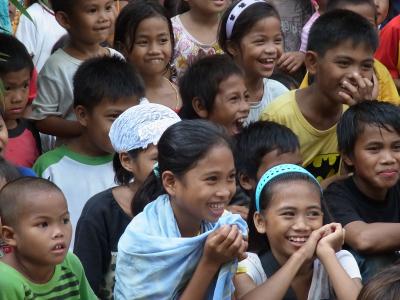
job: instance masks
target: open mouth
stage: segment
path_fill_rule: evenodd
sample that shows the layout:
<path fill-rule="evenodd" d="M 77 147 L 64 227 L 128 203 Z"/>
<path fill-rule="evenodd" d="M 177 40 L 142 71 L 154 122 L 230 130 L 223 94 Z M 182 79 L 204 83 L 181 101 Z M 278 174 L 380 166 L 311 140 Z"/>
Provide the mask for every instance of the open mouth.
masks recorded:
<path fill-rule="evenodd" d="M 245 124 L 245 122 L 247 118 L 243 117 L 241 118 L 239 118 L 235 120 L 233 128 L 233 134 L 237 134 L 240 133 L 243 128 Z"/>
<path fill-rule="evenodd" d="M 306 243 L 309 237 L 307 236 L 289 236 L 287 238 L 291 244 L 295 245 L 296 247 L 300 247 Z"/>
<path fill-rule="evenodd" d="M 56 244 L 52 249 L 52 252 L 54 252 L 58 254 L 63 253 L 64 253 L 66 249 L 66 245 L 63 243 L 58 243 L 60 244 Z"/>
<path fill-rule="evenodd" d="M 220 202 L 216 203 L 209 203 L 208 206 L 212 213 L 213 217 L 218 218 L 224 213 L 225 207 L 225 203 L 223 202 Z"/>

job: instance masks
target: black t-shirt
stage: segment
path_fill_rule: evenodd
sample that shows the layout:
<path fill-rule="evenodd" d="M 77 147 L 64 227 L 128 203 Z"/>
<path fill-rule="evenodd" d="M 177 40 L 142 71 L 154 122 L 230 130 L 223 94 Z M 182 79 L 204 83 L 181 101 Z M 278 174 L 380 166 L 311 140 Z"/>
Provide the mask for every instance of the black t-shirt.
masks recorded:
<path fill-rule="evenodd" d="M 365 195 L 359 190 L 351 177 L 344 180 L 332 183 L 324 192 L 324 198 L 330 213 L 335 221 L 342 224 L 343 227 L 351 222 L 358 221 L 362 221 L 368 223 L 382 222 L 389 223 L 395 223 L 400 222 L 400 182 L 390 189 L 389 189 L 385 200 L 383 201 L 371 199 Z"/>
<path fill-rule="evenodd" d="M 81 261 L 85 271 L 86 276 L 93 290 L 100 299 L 112 299 L 112 293 L 114 282 L 114 275 L 118 241 L 132 219 L 122 209 L 114 198 L 111 188 L 97 194 L 90 199 L 88 201 L 84 207 L 78 222 L 75 236 L 74 251 Z"/>

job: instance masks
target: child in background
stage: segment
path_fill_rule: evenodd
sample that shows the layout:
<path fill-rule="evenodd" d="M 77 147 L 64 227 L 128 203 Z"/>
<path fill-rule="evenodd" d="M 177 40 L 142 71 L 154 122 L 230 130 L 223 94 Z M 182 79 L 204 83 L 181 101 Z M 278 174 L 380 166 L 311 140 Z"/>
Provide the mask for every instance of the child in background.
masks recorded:
<path fill-rule="evenodd" d="M 326 13 L 317 19 L 310 31 L 306 61 L 308 71 L 316 80 L 307 88 L 291 91 L 281 96 L 267 107 L 261 116 L 262 120 L 274 121 L 288 127 L 298 136 L 303 160 L 303 166 L 319 180 L 335 175 L 339 172 L 340 158 L 337 148 L 336 125 L 343 111 L 347 108 L 345 104 L 354 104 L 362 100 L 372 98 L 373 55 L 378 43 L 377 33 L 373 27 L 365 18 L 351 11 L 337 10 Z"/>
<path fill-rule="evenodd" d="M 283 39 L 279 14 L 272 5 L 264 1 L 250 0 L 243 0 L 238 2 L 234 2 L 224 13 L 221 22 L 218 39 L 223 50 L 232 57 L 235 62 L 244 70 L 245 76 L 245 83 L 250 96 L 250 112 L 246 123 L 257 121 L 262 110 L 268 104 L 274 99 L 287 91 L 287 88 L 280 83 L 274 80 L 268 79 L 272 74 L 276 64 L 283 51 Z"/>
<path fill-rule="evenodd" d="M 50 180 L 59 186 L 65 195 L 68 202 L 73 228 L 75 228 L 83 207 L 89 198 L 98 193 L 114 186 L 114 174 L 112 166 L 113 150 L 108 135 L 112 122 L 124 111 L 130 107 L 138 104 L 144 93 L 144 89 L 141 79 L 133 68 L 121 58 L 105 56 L 91 59 L 82 64 L 74 77 L 74 108 L 79 124 L 84 128 L 82 134 L 77 138 L 69 140 L 67 144 L 61 146 L 40 156 L 33 167 L 39 176 Z"/>
<path fill-rule="evenodd" d="M 378 59 L 374 59 L 373 72 L 373 81 L 374 85 L 373 94 L 373 99 L 390 102 L 397 105 L 400 104 L 400 97 L 395 85 L 395 83 L 392 79 L 388 70 Z M 344 9 L 352 11 L 361 15 L 368 20 L 374 26 L 380 26 L 377 22 L 377 11 L 373 0 L 330 0 L 327 5 L 327 12 L 336 9 Z M 300 88 L 307 87 L 308 76 L 305 76 Z"/>
<path fill-rule="evenodd" d="M 38 178 L 26 177 L 11 182 L 4 186 L 0 193 L 0 212 L 1 220 L 0 225 L 2 236 L 6 243 L 14 249 L 0 259 L 0 298 L 4 300 L 27 299 L 75 299 L 90 300 L 96 298 L 87 281 L 81 264 L 76 256 L 68 252 L 68 247 L 71 240 L 72 230 L 69 220 L 69 215 L 67 203 L 63 194 L 57 186 L 46 180 Z"/>
<path fill-rule="evenodd" d="M 8 143 L 4 155 L 6 159 L 16 165 L 31 168 L 38 157 L 41 153 L 41 146 L 39 134 L 33 124 L 27 120 L 23 118 L 26 107 L 28 103 L 29 87 L 33 70 L 33 64 L 31 58 L 23 44 L 15 38 L 8 34 L 0 33 L 0 53 L 6 54 L 6 59 L 0 61 L 0 78 L 4 87 L 4 119 L 8 132 Z"/>
<path fill-rule="evenodd" d="M 66 31 L 56 20 L 54 12 L 52 9 L 51 1 L 37 1 L 26 9 L 31 19 L 22 13 L 20 17 L 15 36 L 24 44 L 32 58 L 34 65 L 39 73 L 51 54 L 51 49 L 58 39 L 66 33 Z"/>
<path fill-rule="evenodd" d="M 399 296 L 400 292 L 400 265 L 397 264 L 382 271 L 375 276 L 365 285 L 361 291 L 357 300 L 397 300 Z"/>
<path fill-rule="evenodd" d="M 366 101 L 350 108 L 343 115 L 337 126 L 337 134 L 339 147 L 343 160 L 353 175 L 345 180 L 335 182 L 329 186 L 324 195 L 331 213 L 337 222 L 341 223 L 346 230 L 345 243 L 349 246 L 359 265 L 364 283 L 382 269 L 389 266 L 400 257 L 397 252 L 400 248 L 399 232 L 400 228 L 400 185 L 399 181 L 400 163 L 400 108 L 391 104 L 374 101 Z"/>
<path fill-rule="evenodd" d="M 189 6 L 189 10 L 181 14 L 177 15 L 171 19 L 172 23 L 175 40 L 175 50 L 173 63 L 176 68 L 178 79 L 192 63 L 199 58 L 210 55 L 223 53 L 217 42 L 217 35 L 220 19 L 220 15 L 225 9 L 229 0 L 209 1 L 211 0 L 179 0 Z"/>
<path fill-rule="evenodd" d="M 101 47 L 100 43 L 106 40 L 114 24 L 115 17 L 114 0 L 68 0 L 51 0 L 52 5 L 57 21 L 67 30 L 69 37 L 67 46 L 62 49 L 58 49 L 48 60 L 38 76 L 38 97 L 33 101 L 31 119 L 36 120 L 36 125 L 40 132 L 58 137 L 69 138 L 76 137 L 82 134 L 83 128 L 76 118 L 73 107 L 73 77 L 80 64 L 88 58 L 100 56 L 111 56 L 118 53 L 113 49 Z"/>
<path fill-rule="evenodd" d="M 276 165 L 285 163 L 296 164 L 301 164 L 301 158 L 299 142 L 297 136 L 288 128 L 275 122 L 265 121 L 257 121 L 246 126 L 235 138 L 236 145 L 235 150 L 235 163 L 240 186 L 245 190 L 249 197 L 253 194 L 257 183 L 266 171 Z"/>
<path fill-rule="evenodd" d="M 378 25 L 378 28 L 381 28 L 382 23 L 385 21 L 388 15 L 391 4 L 390 5 L 391 0 L 374 0 L 375 5 L 376 7 L 377 15 L 377 19 L 376 21 Z"/>
<path fill-rule="evenodd" d="M 201 59 L 191 65 L 179 81 L 179 87 L 183 102 L 183 106 L 180 112 L 181 119 L 195 119 L 200 118 L 207 119 L 217 124 L 224 126 L 229 134 L 232 135 L 239 133 L 249 113 L 248 94 L 245 84 L 244 75 L 241 69 L 226 55 L 213 55 Z"/>
<path fill-rule="evenodd" d="M 75 237 L 74 252 L 80 259 L 84 267 L 86 275 L 91 286 L 100 299 L 113 299 L 114 277 L 118 241 L 132 218 L 132 200 L 136 192 L 151 172 L 157 160 L 157 144 L 160 137 L 167 128 L 181 119 L 171 110 L 163 105 L 148 103 L 143 103 L 125 110 L 112 124 L 109 135 L 115 152 L 114 159 L 115 182 L 120 186 L 103 191 L 91 198 L 86 204 L 79 219 Z"/>
<path fill-rule="evenodd" d="M 361 288 L 360 273 L 355 260 L 349 252 L 341 249 L 344 237 L 344 231 L 340 224 L 334 223 L 323 225 L 322 198 L 322 190 L 316 179 L 306 170 L 296 165 L 285 164 L 274 167 L 266 172 L 261 178 L 257 186 L 254 199 L 251 204 L 254 215 L 249 215 L 249 247 L 257 253 L 248 253 L 248 257 L 239 264 L 241 271 L 235 277 L 236 296 L 242 299 L 261 299 L 268 293 L 268 299 L 356 299 Z"/>
<path fill-rule="evenodd" d="M 118 244 L 118 253 L 116 269 L 116 283 L 114 294 L 116 299 L 192 299 L 231 299 L 233 293 L 232 276 L 236 269 L 234 263 L 237 258 L 241 259 L 248 244 L 242 235 L 246 233 L 247 227 L 241 216 L 223 212 L 235 192 L 235 169 L 230 140 L 222 130 L 209 122 L 201 120 L 184 120 L 173 125 L 164 132 L 158 144 L 158 164 L 134 197 L 134 215 L 147 204 L 142 213 L 138 214 L 127 227 Z"/>
<path fill-rule="evenodd" d="M 137 0 L 127 5 L 121 12 L 117 19 L 116 24 L 114 43 L 116 48 L 123 53 L 128 62 L 134 65 L 144 80 L 146 91 L 146 98 L 151 102 L 159 103 L 167 106 L 177 112 L 181 106 L 181 100 L 176 86 L 166 78 L 166 74 L 171 63 L 174 46 L 174 37 L 171 23 L 164 8 L 157 1 Z"/>

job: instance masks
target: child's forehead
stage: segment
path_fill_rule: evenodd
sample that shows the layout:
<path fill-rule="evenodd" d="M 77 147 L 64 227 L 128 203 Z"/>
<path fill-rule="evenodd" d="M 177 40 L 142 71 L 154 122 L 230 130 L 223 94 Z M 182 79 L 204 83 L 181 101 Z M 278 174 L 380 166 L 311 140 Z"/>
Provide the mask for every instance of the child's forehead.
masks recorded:
<path fill-rule="evenodd" d="M 373 26 L 377 26 L 376 25 L 377 12 L 375 6 L 370 5 L 372 4 L 366 3 L 355 4 L 347 3 L 349 4 L 345 4 L 340 8 L 343 9 L 348 10 L 358 14 L 362 16 L 368 20 Z"/>
<path fill-rule="evenodd" d="M 374 51 L 370 46 L 367 41 L 363 42 L 364 41 L 357 42 L 352 39 L 345 39 L 347 40 L 339 41 L 333 48 L 327 49 L 324 55 L 325 57 L 328 54 L 332 56 L 346 56 L 352 58 L 360 58 L 361 60 L 368 59 L 373 59 Z"/>
<path fill-rule="evenodd" d="M 364 122 L 358 125 L 358 132 L 357 141 L 361 140 L 361 139 L 365 142 L 371 141 L 376 139 L 376 135 L 380 135 L 379 136 L 384 138 L 390 135 L 395 137 L 400 138 L 400 134 L 392 125 L 388 124 L 382 124 L 366 123 Z"/>

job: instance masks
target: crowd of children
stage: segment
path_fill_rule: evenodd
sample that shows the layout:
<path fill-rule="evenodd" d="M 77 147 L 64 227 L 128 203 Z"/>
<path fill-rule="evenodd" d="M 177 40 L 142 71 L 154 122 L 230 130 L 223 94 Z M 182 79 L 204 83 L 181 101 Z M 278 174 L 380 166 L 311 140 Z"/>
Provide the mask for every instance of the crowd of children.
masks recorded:
<path fill-rule="evenodd" d="M 32 299 L 233 299 L 364 300 L 397 299 L 400 291 L 400 22 L 395 1 L 387 0 L 120 0 L 39 0 L 20 3 L 28 9 L 18 12 L 11 6 L 8 23 L 16 26 L 15 35 L 10 29 L 0 34 L 0 300 Z"/>

